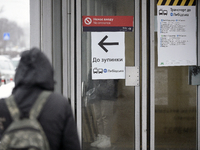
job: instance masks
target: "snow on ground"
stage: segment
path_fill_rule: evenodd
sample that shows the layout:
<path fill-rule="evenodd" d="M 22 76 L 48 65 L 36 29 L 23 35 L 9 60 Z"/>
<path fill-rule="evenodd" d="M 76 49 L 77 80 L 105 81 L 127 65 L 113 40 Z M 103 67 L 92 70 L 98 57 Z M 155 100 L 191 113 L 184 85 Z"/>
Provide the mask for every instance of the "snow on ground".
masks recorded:
<path fill-rule="evenodd" d="M 14 82 L 10 82 L 10 83 L 3 85 L 0 86 L 0 98 L 6 98 L 10 96 L 12 92 L 12 90 L 14 87 Z"/>

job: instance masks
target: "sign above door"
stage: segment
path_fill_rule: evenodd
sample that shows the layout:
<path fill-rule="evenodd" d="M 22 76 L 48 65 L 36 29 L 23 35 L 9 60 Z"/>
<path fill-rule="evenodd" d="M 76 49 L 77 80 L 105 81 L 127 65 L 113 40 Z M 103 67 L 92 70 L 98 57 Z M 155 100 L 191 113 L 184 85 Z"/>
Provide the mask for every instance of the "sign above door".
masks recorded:
<path fill-rule="evenodd" d="M 83 31 L 89 32 L 107 31 L 111 31 L 109 32 L 115 31 L 128 32 L 132 32 L 133 28 L 133 16 L 84 16 L 82 17 Z"/>

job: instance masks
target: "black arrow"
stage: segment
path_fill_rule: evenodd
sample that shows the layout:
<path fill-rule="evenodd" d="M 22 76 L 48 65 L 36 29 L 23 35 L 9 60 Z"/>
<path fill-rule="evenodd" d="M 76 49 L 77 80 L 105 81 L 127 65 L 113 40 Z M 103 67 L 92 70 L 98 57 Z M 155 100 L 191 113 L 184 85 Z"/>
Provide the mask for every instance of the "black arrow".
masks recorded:
<path fill-rule="evenodd" d="M 112 42 L 108 43 L 104 42 L 108 37 L 107 34 L 98 44 L 105 52 L 109 52 L 108 51 L 104 46 L 105 45 L 119 45 L 119 43 L 117 42 Z"/>

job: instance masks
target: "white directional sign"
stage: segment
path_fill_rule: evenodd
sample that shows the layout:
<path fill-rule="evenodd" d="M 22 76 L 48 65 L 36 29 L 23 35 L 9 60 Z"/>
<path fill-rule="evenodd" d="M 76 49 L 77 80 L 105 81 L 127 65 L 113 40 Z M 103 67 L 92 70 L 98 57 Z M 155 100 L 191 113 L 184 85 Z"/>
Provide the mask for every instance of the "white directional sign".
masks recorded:
<path fill-rule="evenodd" d="M 125 77 L 125 33 L 123 32 L 92 32 L 91 36 L 92 58 L 92 79 L 124 79 Z"/>
<path fill-rule="evenodd" d="M 4 33 L 3 36 L 3 40 L 10 40 L 10 33 Z"/>

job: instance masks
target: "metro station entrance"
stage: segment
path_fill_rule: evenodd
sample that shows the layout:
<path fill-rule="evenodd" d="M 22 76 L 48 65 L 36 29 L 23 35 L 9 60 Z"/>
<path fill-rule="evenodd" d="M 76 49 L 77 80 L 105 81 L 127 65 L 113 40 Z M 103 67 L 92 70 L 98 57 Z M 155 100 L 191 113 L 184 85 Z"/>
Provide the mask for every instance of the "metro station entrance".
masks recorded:
<path fill-rule="evenodd" d="M 166 1 L 162 0 L 149 1 L 121 0 L 95 0 L 57 1 L 55 0 L 50 3 L 46 0 L 41 1 L 31 1 L 32 18 L 36 17 L 31 27 L 32 33 L 32 45 L 38 44 L 51 59 L 55 69 L 58 82 L 56 90 L 69 98 L 74 114 L 78 129 L 79 135 L 83 150 L 92 150 L 104 148 L 115 150 L 137 150 L 141 149 L 146 150 L 180 150 L 188 149 L 193 150 L 200 149 L 200 135 L 199 114 L 200 106 L 198 102 L 200 98 L 199 83 L 198 79 L 199 71 L 199 23 L 200 5 L 199 1 L 191 0 L 170 0 Z M 188 21 L 186 16 L 193 16 L 192 21 Z M 173 19 L 172 17 L 182 16 L 181 19 Z M 188 57 L 194 51 L 195 56 Z M 105 143 L 93 143 L 99 140 Z M 189 58 L 183 60 L 181 56 Z M 185 9 L 188 10 L 183 14 Z M 36 9 L 39 14 L 35 13 Z M 176 54 L 179 58 L 174 57 Z M 188 30 L 187 26 L 192 30 Z"/>

